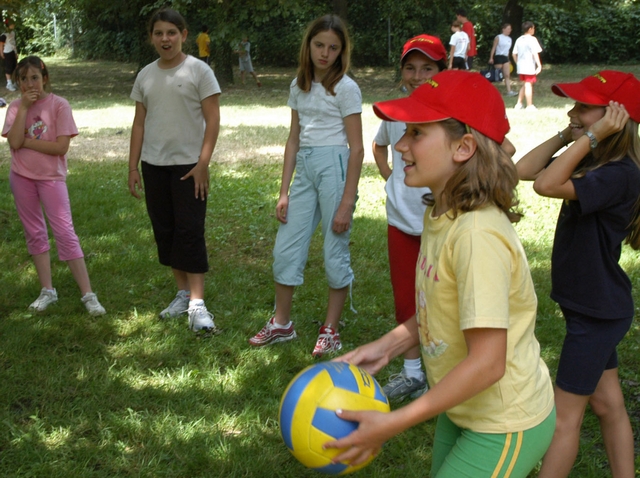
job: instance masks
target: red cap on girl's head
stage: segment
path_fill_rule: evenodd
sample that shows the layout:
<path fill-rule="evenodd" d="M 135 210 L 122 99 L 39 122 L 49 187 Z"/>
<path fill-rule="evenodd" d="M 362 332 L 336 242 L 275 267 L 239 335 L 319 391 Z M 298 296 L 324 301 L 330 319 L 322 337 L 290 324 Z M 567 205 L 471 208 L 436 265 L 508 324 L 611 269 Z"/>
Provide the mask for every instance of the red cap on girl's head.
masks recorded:
<path fill-rule="evenodd" d="M 590 105 L 607 106 L 611 100 L 624 105 L 633 120 L 640 123 L 640 82 L 633 74 L 610 70 L 603 70 L 576 83 L 561 83 L 552 85 L 552 90 L 556 95 L 570 98 L 578 102 Z"/>
<path fill-rule="evenodd" d="M 408 40 L 404 45 L 401 59 L 403 59 L 406 55 L 412 51 L 419 51 L 421 52 L 434 61 L 446 60 L 447 56 L 445 48 L 440 40 L 436 37 L 426 34 L 422 34 Z"/>
<path fill-rule="evenodd" d="M 383 120 L 410 123 L 428 123 L 453 118 L 467 125 L 500 144 L 504 141 L 504 137 L 510 128 L 502 98 L 497 89 L 480 74 L 461 70 L 446 70 L 437 74 L 413 91 L 409 97 L 376 103 L 373 106 L 375 114 Z"/>

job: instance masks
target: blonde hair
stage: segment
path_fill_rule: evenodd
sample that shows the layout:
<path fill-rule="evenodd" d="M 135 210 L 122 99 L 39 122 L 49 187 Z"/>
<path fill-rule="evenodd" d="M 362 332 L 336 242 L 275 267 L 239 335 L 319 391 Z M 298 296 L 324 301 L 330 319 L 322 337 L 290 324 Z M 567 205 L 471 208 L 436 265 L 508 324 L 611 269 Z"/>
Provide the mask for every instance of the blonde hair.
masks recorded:
<path fill-rule="evenodd" d="M 331 95 L 335 96 L 334 88 L 348 70 L 350 65 L 350 57 L 351 45 L 346 26 L 342 19 L 336 15 L 328 14 L 317 19 L 310 24 L 305 33 L 300 50 L 299 65 L 297 73 L 297 85 L 303 92 L 309 92 L 314 76 L 314 67 L 311 60 L 310 49 L 310 44 L 312 39 L 321 32 L 330 31 L 334 32 L 340 40 L 341 44 L 341 53 L 322 80 L 322 85 Z"/>
<path fill-rule="evenodd" d="M 516 224 L 523 215 L 516 209 L 519 203 L 517 198 L 516 187 L 519 180 L 515 166 L 509 155 L 504 151 L 500 145 L 477 131 L 454 119 L 449 119 L 438 122 L 444 129 L 449 142 L 462 138 L 467 133 L 472 133 L 477 145 L 476 150 L 471 158 L 459 166 L 447 182 L 442 193 L 443 198 L 451 209 L 449 213 L 454 219 L 460 212 L 468 212 L 480 209 L 488 205 L 494 205 L 504 212 L 510 221 Z M 435 205 L 435 198 L 431 195 L 425 195 L 424 202 L 428 205 Z"/>

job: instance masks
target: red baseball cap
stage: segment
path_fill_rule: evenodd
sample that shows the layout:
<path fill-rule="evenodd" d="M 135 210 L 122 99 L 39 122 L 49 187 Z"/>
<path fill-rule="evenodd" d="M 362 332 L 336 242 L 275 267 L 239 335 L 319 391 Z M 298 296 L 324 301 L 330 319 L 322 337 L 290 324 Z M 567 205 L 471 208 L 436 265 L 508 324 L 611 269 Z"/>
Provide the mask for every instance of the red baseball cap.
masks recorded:
<path fill-rule="evenodd" d="M 383 120 L 410 123 L 428 123 L 453 118 L 467 125 L 500 144 L 510 128 L 503 100 L 497 89 L 481 74 L 462 70 L 446 70 L 439 73 L 414 90 L 409 97 L 374 103 L 373 108 L 376 115 Z"/>
<path fill-rule="evenodd" d="M 404 45 L 401 60 L 408 54 L 413 51 L 419 51 L 424 54 L 433 61 L 445 60 L 447 57 L 447 53 L 440 39 L 434 36 L 422 34 L 409 39 Z"/>
<path fill-rule="evenodd" d="M 578 102 L 590 105 L 607 106 L 611 100 L 624 105 L 633 120 L 640 123 L 640 82 L 633 74 L 612 70 L 603 70 L 576 83 L 560 83 L 552 85 L 552 92 L 559 96 L 570 98 Z"/>

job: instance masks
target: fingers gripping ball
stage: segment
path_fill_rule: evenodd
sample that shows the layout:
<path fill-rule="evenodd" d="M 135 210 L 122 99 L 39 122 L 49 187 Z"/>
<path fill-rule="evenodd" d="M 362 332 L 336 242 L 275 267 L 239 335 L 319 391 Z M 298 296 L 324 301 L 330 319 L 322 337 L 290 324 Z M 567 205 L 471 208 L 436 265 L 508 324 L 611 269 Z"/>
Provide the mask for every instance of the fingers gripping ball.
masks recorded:
<path fill-rule="evenodd" d="M 356 366 L 340 362 L 324 362 L 307 367 L 295 376 L 286 389 L 281 400 L 279 416 L 280 429 L 284 442 L 294 456 L 305 466 L 327 474 L 344 474 L 353 472 L 369 464 L 373 457 L 363 464 L 352 466 L 342 463 L 332 464 L 331 459 L 343 451 L 338 449 L 323 450 L 322 445 L 327 442 L 344 437 L 357 429 L 359 423 L 343 420 L 336 415 L 335 410 L 340 409 L 357 411 L 372 410 L 384 412 L 390 412 L 389 403 L 380 386 L 370 374 Z"/>

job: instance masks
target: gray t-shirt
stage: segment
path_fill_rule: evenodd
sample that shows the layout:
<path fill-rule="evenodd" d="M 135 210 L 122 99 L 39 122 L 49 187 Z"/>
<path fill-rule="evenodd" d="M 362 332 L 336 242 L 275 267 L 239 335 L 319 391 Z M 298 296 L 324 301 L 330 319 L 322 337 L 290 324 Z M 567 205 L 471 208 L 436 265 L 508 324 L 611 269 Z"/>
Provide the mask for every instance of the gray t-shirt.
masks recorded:
<path fill-rule="evenodd" d="M 211 68 L 204 62 L 188 55 L 181 64 L 171 69 L 160 69 L 157 60 L 143 68 L 137 76 L 130 98 L 143 104 L 146 110 L 141 160 L 153 165 L 161 166 L 193 164 L 197 162 L 201 151 L 204 136 L 205 124 L 201 103 L 205 98 L 222 92 Z"/>

